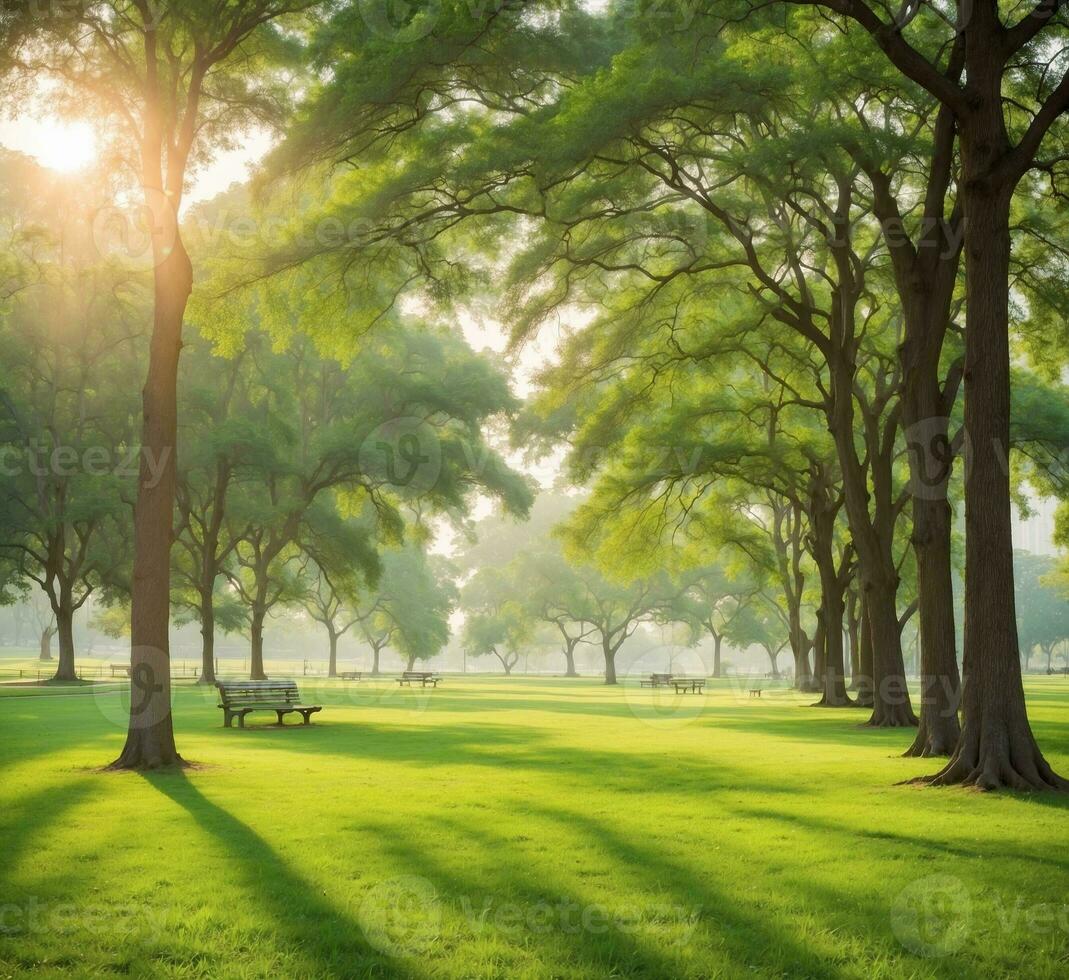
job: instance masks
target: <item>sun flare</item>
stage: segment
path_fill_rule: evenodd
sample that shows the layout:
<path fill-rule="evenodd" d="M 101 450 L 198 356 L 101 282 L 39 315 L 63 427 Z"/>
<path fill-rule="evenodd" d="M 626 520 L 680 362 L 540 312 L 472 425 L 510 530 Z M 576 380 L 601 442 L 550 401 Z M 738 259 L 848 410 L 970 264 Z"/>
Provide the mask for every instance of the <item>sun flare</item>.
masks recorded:
<path fill-rule="evenodd" d="M 97 149 L 94 131 L 87 122 L 63 122 L 50 120 L 39 123 L 27 149 L 43 166 L 65 172 L 79 171 L 90 165 L 96 157 Z"/>

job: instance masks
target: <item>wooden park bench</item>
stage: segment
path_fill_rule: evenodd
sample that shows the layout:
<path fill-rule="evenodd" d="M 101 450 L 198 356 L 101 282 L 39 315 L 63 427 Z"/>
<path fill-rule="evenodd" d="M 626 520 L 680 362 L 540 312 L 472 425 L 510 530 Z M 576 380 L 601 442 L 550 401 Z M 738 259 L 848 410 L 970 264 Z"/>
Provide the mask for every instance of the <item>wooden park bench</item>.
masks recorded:
<path fill-rule="evenodd" d="M 441 678 L 435 672 L 409 671 L 404 671 L 402 675 L 398 680 L 400 686 L 411 685 L 418 681 L 424 688 L 429 684 L 436 688 L 437 684 Z"/>
<path fill-rule="evenodd" d="M 755 697 L 760 698 L 762 695 L 762 688 L 758 687 L 759 688 L 751 688 L 749 691 L 749 697 Z"/>
<path fill-rule="evenodd" d="M 675 689 L 675 694 L 688 693 L 703 693 L 705 678 L 673 678 L 671 682 Z"/>
<path fill-rule="evenodd" d="M 362 679 L 362 671 L 343 671 L 338 673 L 338 678 L 344 680 L 358 681 Z"/>
<path fill-rule="evenodd" d="M 221 703 L 217 706 L 224 710 L 224 727 L 231 727 L 232 719 L 237 716 L 241 728 L 245 728 L 245 716 L 253 710 L 276 711 L 278 725 L 284 725 L 284 715 L 295 712 L 301 714 L 305 725 L 310 724 L 310 715 L 321 710 L 321 705 L 301 705 L 297 683 L 293 680 L 271 681 L 219 681 L 216 685 L 220 693 Z"/>
<path fill-rule="evenodd" d="M 640 686 L 654 688 L 662 686 L 667 686 L 673 682 L 673 675 L 666 673 L 651 673 L 648 678 L 640 680 Z"/>

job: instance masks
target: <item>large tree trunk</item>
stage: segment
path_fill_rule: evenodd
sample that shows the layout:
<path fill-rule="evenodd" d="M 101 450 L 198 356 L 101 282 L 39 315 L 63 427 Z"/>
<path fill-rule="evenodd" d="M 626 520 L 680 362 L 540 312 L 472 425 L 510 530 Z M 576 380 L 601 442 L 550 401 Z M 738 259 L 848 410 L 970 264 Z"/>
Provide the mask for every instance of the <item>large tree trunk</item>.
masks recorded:
<path fill-rule="evenodd" d="M 110 768 L 154 768 L 182 763 L 173 737 L 169 645 L 170 599 L 170 568 L 176 463 L 177 377 L 183 316 L 192 285 L 192 267 L 176 230 L 166 253 L 160 252 L 155 270 L 155 308 L 147 377 L 142 393 L 143 405 L 142 451 L 134 519 L 134 550 L 131 621 L 131 703 L 129 728 L 125 747 Z M 163 215 L 153 218 L 162 225 L 168 218 Z"/>
<path fill-rule="evenodd" d="M 372 676 L 380 676 L 380 651 L 378 647 L 372 645 L 372 668 L 371 672 Z"/>
<path fill-rule="evenodd" d="M 1069 789 L 1069 782 L 1054 774 L 1036 744 L 1028 722 L 1021 675 L 1015 612 L 1009 474 L 1010 376 L 1008 294 L 1010 251 L 1009 217 L 1012 188 L 1007 181 L 995 182 L 992 173 L 1007 145 L 1001 106 L 1001 71 L 975 51 L 967 66 L 970 87 L 976 87 L 977 105 L 960 127 L 966 228 L 966 301 L 965 427 L 973 454 L 966 467 L 966 564 L 964 654 L 964 724 L 953 756 L 941 771 L 927 780 L 935 784 L 969 784 L 984 789 Z M 966 40 L 987 29 L 995 37 L 997 13 L 981 4 L 975 11 Z"/>
<path fill-rule="evenodd" d="M 844 586 L 837 572 L 834 551 L 834 541 L 836 518 L 841 505 L 834 500 L 839 494 L 831 487 L 822 467 L 813 466 L 810 493 L 810 546 L 818 571 L 821 588 L 821 599 L 815 643 L 817 654 L 815 669 L 822 686 L 822 696 L 816 707 L 845 707 L 854 705 L 846 691 L 843 643 L 843 623 L 845 610 Z"/>
<path fill-rule="evenodd" d="M 200 611 L 202 646 L 202 659 L 201 672 L 197 683 L 211 685 L 216 683 L 214 644 L 214 604 L 212 590 L 207 592 L 201 591 L 200 602 Z"/>
<path fill-rule="evenodd" d="M 47 662 L 51 662 L 53 659 L 51 651 L 51 640 L 56 630 L 50 624 L 41 631 L 40 639 L 39 660 Z"/>
<path fill-rule="evenodd" d="M 408 671 L 413 671 L 415 665 L 416 659 L 415 655 L 410 655 L 408 658 L 406 668 L 404 668 Z"/>
<path fill-rule="evenodd" d="M 59 608 L 55 611 L 59 653 L 59 658 L 56 672 L 53 679 L 60 681 L 72 681 L 77 680 L 77 675 L 75 663 L 75 648 L 73 634 L 73 624 L 74 608 L 69 596 L 63 594 L 60 598 Z"/>
<path fill-rule="evenodd" d="M 251 611 L 250 624 L 250 680 L 266 680 L 267 676 L 264 670 L 263 653 L 263 631 L 266 611 L 262 606 L 254 605 Z"/>

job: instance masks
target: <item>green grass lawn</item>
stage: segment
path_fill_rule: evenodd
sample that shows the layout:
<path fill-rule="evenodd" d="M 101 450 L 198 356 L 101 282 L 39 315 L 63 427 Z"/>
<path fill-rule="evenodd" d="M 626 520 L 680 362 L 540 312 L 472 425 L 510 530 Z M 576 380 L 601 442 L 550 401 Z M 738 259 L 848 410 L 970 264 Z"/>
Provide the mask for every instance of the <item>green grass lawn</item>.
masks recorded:
<path fill-rule="evenodd" d="M 107 975 L 198 977 L 854 977 L 1069 976 L 1069 800 L 895 786 L 937 764 L 898 758 L 911 733 L 858 729 L 864 712 L 812 710 L 786 691 L 751 700 L 722 681 L 702 698 L 580 681 L 451 677 L 436 691 L 400 689 L 388 682 L 303 685 L 325 708 L 312 727 L 273 728 L 266 713 L 244 731 L 223 729 L 213 692 L 186 685 L 175 689 L 179 750 L 200 766 L 181 774 L 103 774 L 93 769 L 118 754 L 123 738 L 124 702 L 113 684 L 0 692 L 0 976 Z M 1069 681 L 1055 678 L 1030 682 L 1030 705 L 1037 735 L 1053 763 L 1069 772 Z"/>

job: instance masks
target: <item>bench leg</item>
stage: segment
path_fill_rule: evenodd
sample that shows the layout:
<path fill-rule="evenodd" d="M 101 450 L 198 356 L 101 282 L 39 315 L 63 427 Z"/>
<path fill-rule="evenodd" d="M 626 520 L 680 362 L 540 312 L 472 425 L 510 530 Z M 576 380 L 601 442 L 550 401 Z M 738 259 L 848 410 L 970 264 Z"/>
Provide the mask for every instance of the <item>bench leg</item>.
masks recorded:
<path fill-rule="evenodd" d="M 246 712 L 243 711 L 237 714 L 239 724 L 239 728 L 244 729 L 245 727 L 245 722 Z"/>
<path fill-rule="evenodd" d="M 280 726 L 284 726 L 284 717 L 288 712 L 284 710 L 276 710 L 277 720 L 277 724 Z"/>
<path fill-rule="evenodd" d="M 233 714 L 228 710 L 224 708 L 224 727 L 228 728 L 232 727 Z"/>
<path fill-rule="evenodd" d="M 312 712 L 307 710 L 301 712 L 303 719 L 303 724 L 306 725 L 310 724 L 310 716 Z"/>

